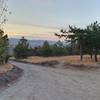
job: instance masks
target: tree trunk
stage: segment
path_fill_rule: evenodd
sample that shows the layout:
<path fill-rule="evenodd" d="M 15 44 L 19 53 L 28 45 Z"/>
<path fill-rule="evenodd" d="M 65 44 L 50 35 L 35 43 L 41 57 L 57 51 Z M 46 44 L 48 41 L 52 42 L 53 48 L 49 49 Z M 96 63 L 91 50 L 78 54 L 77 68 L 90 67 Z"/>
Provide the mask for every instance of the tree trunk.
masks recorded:
<path fill-rule="evenodd" d="M 83 49 L 81 44 L 80 46 L 80 59 L 82 62 L 83 58 Z"/>
<path fill-rule="evenodd" d="M 95 62 L 98 62 L 97 55 L 96 53 L 95 56 Z"/>
<path fill-rule="evenodd" d="M 94 54 L 95 58 L 95 62 L 98 62 L 97 56 L 98 52 L 97 47 L 95 50 L 95 56 Z"/>
<path fill-rule="evenodd" d="M 90 55 L 92 61 L 93 57 L 92 52 Z"/>

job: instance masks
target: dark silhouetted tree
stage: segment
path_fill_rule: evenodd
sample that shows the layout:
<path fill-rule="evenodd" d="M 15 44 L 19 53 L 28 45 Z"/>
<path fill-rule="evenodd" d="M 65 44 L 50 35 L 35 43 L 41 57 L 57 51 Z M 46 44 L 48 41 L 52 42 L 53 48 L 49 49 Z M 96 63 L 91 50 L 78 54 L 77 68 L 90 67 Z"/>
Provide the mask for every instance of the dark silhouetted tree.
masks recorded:
<path fill-rule="evenodd" d="M 42 47 L 42 52 L 43 56 L 49 56 L 53 53 L 52 52 L 49 42 L 48 44 L 48 41 L 45 41 Z"/>
<path fill-rule="evenodd" d="M 19 40 L 18 45 L 16 45 L 16 47 L 14 49 L 14 53 L 16 58 L 24 58 L 28 57 L 29 44 L 27 40 L 28 39 L 26 39 L 23 37 Z"/>

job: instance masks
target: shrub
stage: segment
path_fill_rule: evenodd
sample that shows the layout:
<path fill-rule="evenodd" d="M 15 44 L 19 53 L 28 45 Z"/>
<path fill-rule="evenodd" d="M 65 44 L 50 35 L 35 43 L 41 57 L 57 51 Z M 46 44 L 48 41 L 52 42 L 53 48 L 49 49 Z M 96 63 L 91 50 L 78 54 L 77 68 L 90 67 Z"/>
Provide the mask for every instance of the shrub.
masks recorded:
<path fill-rule="evenodd" d="M 15 58 L 24 58 L 28 57 L 28 55 L 29 45 L 27 41 L 23 36 L 21 40 L 20 38 L 18 45 L 16 45 L 15 49 L 14 47 L 14 52 Z"/>

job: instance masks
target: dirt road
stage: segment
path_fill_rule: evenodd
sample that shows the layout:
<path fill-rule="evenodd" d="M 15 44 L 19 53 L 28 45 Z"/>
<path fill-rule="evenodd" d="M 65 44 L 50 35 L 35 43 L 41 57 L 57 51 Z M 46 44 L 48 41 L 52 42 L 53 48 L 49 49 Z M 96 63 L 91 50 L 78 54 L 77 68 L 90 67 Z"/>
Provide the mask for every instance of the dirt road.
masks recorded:
<path fill-rule="evenodd" d="M 65 69 L 56 69 L 48 68 L 40 66 L 33 65 L 21 63 L 15 62 L 10 62 L 13 64 L 23 69 L 24 70 L 24 74 L 19 80 L 19 81 L 12 85 L 7 89 L 0 94 L 0 100 L 100 100 L 100 71 L 96 72 L 91 72 L 93 71 L 88 72 L 82 71 L 76 71 L 68 69 L 64 70 Z"/>

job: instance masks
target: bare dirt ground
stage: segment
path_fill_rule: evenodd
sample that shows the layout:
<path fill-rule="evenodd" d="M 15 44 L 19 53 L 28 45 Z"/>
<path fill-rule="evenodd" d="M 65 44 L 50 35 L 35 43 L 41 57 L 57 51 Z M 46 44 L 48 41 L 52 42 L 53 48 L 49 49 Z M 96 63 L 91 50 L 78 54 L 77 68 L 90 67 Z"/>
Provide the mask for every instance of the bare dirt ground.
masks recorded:
<path fill-rule="evenodd" d="M 12 66 L 14 65 L 7 63 L 9 64 L 6 64 L 0 65 L 0 93 L 8 87 L 9 87 L 9 84 L 11 84 L 15 83 L 18 79 L 18 78 L 22 76 L 23 72 L 23 70 L 15 66 Z"/>
<path fill-rule="evenodd" d="M 0 100 L 100 100 L 100 69 L 99 69 L 96 71 L 92 71 L 86 72 L 88 71 L 83 71 L 67 69 L 68 70 L 60 69 L 56 69 L 47 67 L 47 68 L 45 67 L 28 64 L 15 62 L 10 62 L 13 64 L 23 69 L 24 70 L 24 74 L 23 77 L 21 77 L 19 81 L 9 88 L 4 91 L 0 94 Z"/>

